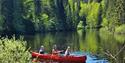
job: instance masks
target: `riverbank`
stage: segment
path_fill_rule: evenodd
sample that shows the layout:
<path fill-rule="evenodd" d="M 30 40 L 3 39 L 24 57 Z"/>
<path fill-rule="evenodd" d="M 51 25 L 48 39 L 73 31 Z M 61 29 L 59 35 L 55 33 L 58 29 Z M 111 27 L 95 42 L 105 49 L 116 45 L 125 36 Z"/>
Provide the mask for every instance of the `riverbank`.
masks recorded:
<path fill-rule="evenodd" d="M 100 29 L 100 33 L 103 32 L 105 32 L 111 34 L 125 34 L 125 24 L 118 26 L 112 28 L 114 29 L 110 29 L 107 27 L 103 27 Z"/>

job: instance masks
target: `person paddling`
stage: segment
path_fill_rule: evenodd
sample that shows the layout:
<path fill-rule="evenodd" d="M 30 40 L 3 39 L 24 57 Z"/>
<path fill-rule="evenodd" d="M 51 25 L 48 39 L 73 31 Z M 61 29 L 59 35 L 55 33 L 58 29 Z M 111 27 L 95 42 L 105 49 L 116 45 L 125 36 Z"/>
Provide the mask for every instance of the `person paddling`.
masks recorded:
<path fill-rule="evenodd" d="M 44 52 L 44 46 L 42 45 L 39 50 L 39 54 L 40 54 L 44 54 L 45 50 Z M 38 56 L 40 55 L 38 55 L 36 58 L 33 58 L 32 62 L 38 62 L 39 60 Z"/>
<path fill-rule="evenodd" d="M 43 44 L 40 48 L 39 52 L 40 54 L 44 54 L 45 53 Z"/>
<path fill-rule="evenodd" d="M 65 52 L 64 56 L 69 56 L 70 54 L 70 46 L 68 46 Z"/>

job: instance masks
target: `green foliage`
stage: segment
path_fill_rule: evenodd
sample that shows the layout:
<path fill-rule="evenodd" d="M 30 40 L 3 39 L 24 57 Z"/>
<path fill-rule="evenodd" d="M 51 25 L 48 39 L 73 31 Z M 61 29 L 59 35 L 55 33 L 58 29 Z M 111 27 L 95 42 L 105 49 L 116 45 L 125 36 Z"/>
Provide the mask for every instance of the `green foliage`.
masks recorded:
<path fill-rule="evenodd" d="M 99 23 L 98 18 L 99 20 L 98 16 L 99 18 L 100 7 L 100 3 L 95 2 L 89 3 L 84 3 L 84 2 L 79 5 L 81 5 L 81 9 L 79 15 L 81 16 L 85 16 L 86 18 L 87 27 L 92 28 L 99 26 L 98 25 L 98 21 Z"/>
<path fill-rule="evenodd" d="M 67 22 L 65 23 L 69 24 L 66 26 L 70 29 L 76 29 L 78 24 L 80 20 L 79 18 L 80 4 L 80 0 L 74 1 L 76 0 L 68 0 L 66 7 L 65 5 L 65 9 L 67 20 L 66 18 Z"/>
<path fill-rule="evenodd" d="M 51 31 L 54 30 L 56 25 L 54 21 L 53 20 L 54 18 L 49 19 L 49 16 L 47 14 L 43 14 L 42 17 L 43 17 L 42 20 L 44 24 L 45 28 L 45 30 Z"/>
<path fill-rule="evenodd" d="M 102 13 L 102 17 L 105 17 L 107 6 L 106 8 L 107 4 L 107 0 L 102 0 L 100 4 L 101 6 Z"/>
<path fill-rule="evenodd" d="M 123 34 L 115 34 L 114 37 L 118 42 L 123 44 L 124 42 L 125 44 L 125 37 L 124 39 L 125 35 Z"/>
<path fill-rule="evenodd" d="M 106 8 L 106 4 L 105 6 L 106 2 L 106 0 L 102 0 L 101 2 L 101 6 L 103 10 Z"/>
<path fill-rule="evenodd" d="M 77 29 L 82 29 L 83 27 L 83 21 L 80 21 L 77 27 Z"/>
<path fill-rule="evenodd" d="M 122 25 L 121 25 L 115 28 L 115 31 L 116 33 L 125 34 L 125 24 L 124 24 Z"/>
<path fill-rule="evenodd" d="M 74 10 L 74 1 L 72 0 L 68 0 L 69 6 L 70 4 L 71 12 L 75 11 Z"/>
<path fill-rule="evenodd" d="M 50 5 L 50 0 L 42 0 L 42 5 L 46 6 Z"/>
<path fill-rule="evenodd" d="M 90 8 L 89 11 L 91 12 L 88 12 L 87 21 L 87 26 L 91 28 L 93 27 L 97 27 L 98 25 L 97 26 L 98 22 L 98 18 L 99 14 L 100 4 L 98 3 L 92 2 L 89 7 Z"/>
<path fill-rule="evenodd" d="M 119 26 L 119 25 L 124 24 L 124 18 L 123 17 L 125 16 L 124 12 L 125 12 L 125 9 L 124 9 L 124 3 L 125 3 L 125 1 L 122 0 L 113 0 L 113 1 L 108 1 L 108 0 L 106 0 L 105 2 L 109 2 L 107 4 L 105 3 L 105 5 L 103 5 L 104 4 L 104 1 L 102 1 L 102 4 L 103 6 L 102 7 L 103 8 L 103 13 L 104 15 L 103 15 L 103 19 L 105 19 L 106 16 L 106 18 L 108 23 L 108 25 L 104 25 L 104 27 L 108 27 L 108 29 L 109 31 L 114 32 L 115 31 L 115 27 Z M 105 24 L 105 20 L 103 20 L 103 23 L 102 24 Z M 106 6 L 108 6 L 107 8 Z M 104 9 L 104 8 L 106 8 Z M 105 10 L 105 9 L 107 9 Z"/>
<path fill-rule="evenodd" d="M 88 4 L 83 2 L 80 2 L 80 6 L 81 8 L 79 14 L 81 16 L 87 16 L 88 14 Z"/>
<path fill-rule="evenodd" d="M 0 41 L 0 54 L 1 52 L 0 57 L 0 63 L 26 63 L 30 62 L 30 58 L 31 56 L 27 49 L 26 48 L 26 42 L 21 39 L 17 40 L 16 40 L 14 36 L 12 39 L 5 38 L 1 38 Z"/>
<path fill-rule="evenodd" d="M 104 26 L 108 26 L 109 24 L 107 19 L 106 18 L 102 18 L 104 19 L 101 21 L 103 21 L 101 25 Z"/>
<path fill-rule="evenodd" d="M 23 6 L 24 10 L 22 11 L 24 11 L 23 16 L 24 19 L 28 19 L 34 22 L 35 21 L 36 23 L 35 16 L 35 6 L 33 0 L 23 0 Z"/>

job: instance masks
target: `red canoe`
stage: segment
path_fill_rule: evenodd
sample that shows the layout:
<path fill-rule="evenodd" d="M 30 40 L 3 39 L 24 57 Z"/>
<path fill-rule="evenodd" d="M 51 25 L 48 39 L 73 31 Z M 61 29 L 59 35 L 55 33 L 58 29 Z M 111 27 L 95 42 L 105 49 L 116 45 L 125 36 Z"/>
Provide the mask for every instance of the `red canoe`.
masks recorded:
<path fill-rule="evenodd" d="M 34 57 L 36 57 L 43 60 L 51 60 L 61 62 L 74 62 L 81 63 L 85 63 L 87 58 L 86 56 L 62 56 L 49 54 L 41 54 L 34 52 L 32 52 L 32 57 L 36 58 Z"/>

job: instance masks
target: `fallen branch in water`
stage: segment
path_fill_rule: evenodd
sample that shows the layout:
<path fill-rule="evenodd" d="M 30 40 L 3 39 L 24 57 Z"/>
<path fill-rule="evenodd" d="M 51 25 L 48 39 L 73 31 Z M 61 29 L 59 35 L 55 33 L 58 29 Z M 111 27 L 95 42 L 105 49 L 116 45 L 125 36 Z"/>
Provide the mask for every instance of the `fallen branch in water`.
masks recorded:
<path fill-rule="evenodd" d="M 125 47 L 125 43 L 124 45 L 115 56 L 115 57 L 119 55 L 120 53 L 121 52 L 122 52 Z"/>
<path fill-rule="evenodd" d="M 114 55 L 110 53 L 112 52 L 109 52 L 107 49 L 106 52 L 104 52 L 105 55 L 106 53 L 106 55 L 111 57 L 112 58 L 117 62 L 117 58 L 116 57 L 124 50 L 125 46 L 125 43 L 124 46 L 117 52 L 118 53 Z"/>
<path fill-rule="evenodd" d="M 111 54 L 107 49 L 106 52 L 103 53 L 106 54 L 106 55 L 111 57 L 116 60 L 117 60 L 115 56 Z"/>

